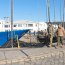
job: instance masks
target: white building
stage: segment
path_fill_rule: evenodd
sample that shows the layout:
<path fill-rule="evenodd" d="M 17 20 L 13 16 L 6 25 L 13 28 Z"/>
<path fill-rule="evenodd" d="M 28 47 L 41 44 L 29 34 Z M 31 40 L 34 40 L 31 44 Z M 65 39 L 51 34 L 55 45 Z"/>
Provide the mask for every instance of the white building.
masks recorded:
<path fill-rule="evenodd" d="M 14 22 L 14 24 L 17 28 L 18 29 L 31 29 L 32 32 L 35 31 L 37 32 L 38 31 L 47 29 L 47 24 L 44 22 L 35 22 L 24 20 L 20 21 Z"/>
<path fill-rule="evenodd" d="M 9 30 L 7 31 L 11 30 L 11 23 L 9 22 L 3 21 L 5 20 L 0 20 L 0 31 L 4 31 Z"/>
<path fill-rule="evenodd" d="M 16 30 L 27 29 L 31 29 L 32 33 L 34 31 L 44 30 L 47 29 L 47 24 L 44 22 L 35 22 L 24 20 L 20 21 L 13 22 L 13 29 Z M 6 30 L 10 31 L 11 29 L 11 22 L 10 21 L 0 20 L 0 31 L 8 31 Z"/>
<path fill-rule="evenodd" d="M 43 22 L 36 22 L 25 20 L 20 20 L 22 21 L 17 21 L 13 22 L 13 29 L 16 30 L 26 29 L 30 29 L 32 32 L 37 31 L 35 32 L 39 31 L 43 30 L 43 31 L 47 30 L 47 23 Z M 11 29 L 11 22 L 10 21 L 0 20 L 0 31 L 8 31 L 6 30 L 10 31 Z M 57 27 L 57 25 L 55 26 L 54 24 L 54 27 Z"/>

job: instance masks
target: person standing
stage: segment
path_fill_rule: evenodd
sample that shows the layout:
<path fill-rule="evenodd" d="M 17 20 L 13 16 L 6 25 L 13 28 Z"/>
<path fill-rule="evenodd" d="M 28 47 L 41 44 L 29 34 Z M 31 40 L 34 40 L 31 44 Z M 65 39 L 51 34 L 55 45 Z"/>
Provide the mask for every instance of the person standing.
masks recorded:
<path fill-rule="evenodd" d="M 49 40 L 49 47 L 51 47 L 53 42 L 53 27 L 51 23 L 48 23 L 48 28 L 47 28 Z"/>
<path fill-rule="evenodd" d="M 62 48 L 63 44 L 63 40 L 65 33 L 64 28 L 60 25 L 59 25 L 56 33 L 57 35 L 57 46 L 61 46 Z"/>

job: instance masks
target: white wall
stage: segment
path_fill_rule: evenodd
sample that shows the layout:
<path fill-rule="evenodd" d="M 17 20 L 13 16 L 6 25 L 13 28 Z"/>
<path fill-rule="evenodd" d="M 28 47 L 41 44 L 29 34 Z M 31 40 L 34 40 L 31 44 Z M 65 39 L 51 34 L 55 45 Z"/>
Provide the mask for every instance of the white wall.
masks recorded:
<path fill-rule="evenodd" d="M 23 21 L 17 21 L 19 22 L 15 22 L 13 23 L 17 25 L 17 26 L 12 28 L 16 30 L 27 29 L 31 29 L 32 32 L 36 31 L 36 32 L 40 30 L 44 30 L 47 29 L 47 24 L 44 22 L 31 22 L 25 21 L 27 22 Z M 0 20 L 0 24 L 1 22 L 0 27 L 0 31 L 11 30 L 11 22 L 5 22 L 4 20 Z M 33 24 L 33 27 L 28 27 L 28 24 Z M 4 26 L 6 25 L 10 25 L 10 27 L 6 28 Z M 21 26 L 23 27 L 18 27 L 18 23 L 19 24 L 23 25 Z M 27 25 L 27 26 L 26 27 L 26 25 Z M 36 25 L 37 25 L 37 26 L 36 27 Z"/>

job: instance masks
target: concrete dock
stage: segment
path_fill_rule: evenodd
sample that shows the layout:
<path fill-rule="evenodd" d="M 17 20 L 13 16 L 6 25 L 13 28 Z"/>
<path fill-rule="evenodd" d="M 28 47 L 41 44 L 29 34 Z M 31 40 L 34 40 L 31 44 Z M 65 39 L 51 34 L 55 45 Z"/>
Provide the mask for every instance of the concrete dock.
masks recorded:
<path fill-rule="evenodd" d="M 53 43 L 53 47 L 48 47 L 44 45 L 42 44 L 44 43 L 40 43 L 40 45 L 38 39 L 37 41 L 37 36 L 33 35 L 29 35 L 28 34 L 24 35 L 21 39 L 20 37 L 20 41 L 21 41 L 25 44 L 26 42 L 26 47 L 16 48 L 0 48 L 0 65 L 65 65 L 65 43 L 64 45 L 61 49 L 61 47 L 57 47 L 56 49 L 55 45 L 58 43 Z M 29 47 L 29 45 L 27 48 L 27 43 L 30 43 L 28 45 L 32 43 L 33 44 L 35 45 L 33 45 Z"/>
<path fill-rule="evenodd" d="M 59 47 L 57 49 L 54 47 L 49 48 L 45 46 L 44 47 L 38 48 L 1 48 L 0 51 L 0 65 L 4 64 L 8 63 L 7 64 L 12 62 L 10 61 L 14 62 L 18 62 L 19 60 L 24 61 L 25 60 L 26 62 L 28 58 L 29 61 L 30 59 L 43 58 L 48 56 L 49 57 L 52 55 L 57 55 L 61 52 L 65 52 L 65 45 L 63 48 Z M 6 61 L 6 62 L 5 63 L 5 61 Z"/>

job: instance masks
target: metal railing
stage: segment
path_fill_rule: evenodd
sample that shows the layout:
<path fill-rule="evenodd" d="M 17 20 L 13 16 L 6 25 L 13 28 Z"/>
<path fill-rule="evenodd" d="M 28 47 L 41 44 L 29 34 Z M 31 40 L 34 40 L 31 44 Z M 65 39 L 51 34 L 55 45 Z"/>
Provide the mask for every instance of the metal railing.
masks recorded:
<path fill-rule="evenodd" d="M 48 54 L 49 53 L 44 54 L 46 55 L 42 54 L 39 56 L 30 57 L 18 59 L 7 60 L 5 57 L 5 60 L 0 60 L 0 65 L 65 65 L 65 52 L 64 51 L 60 51 L 60 52 Z"/>

